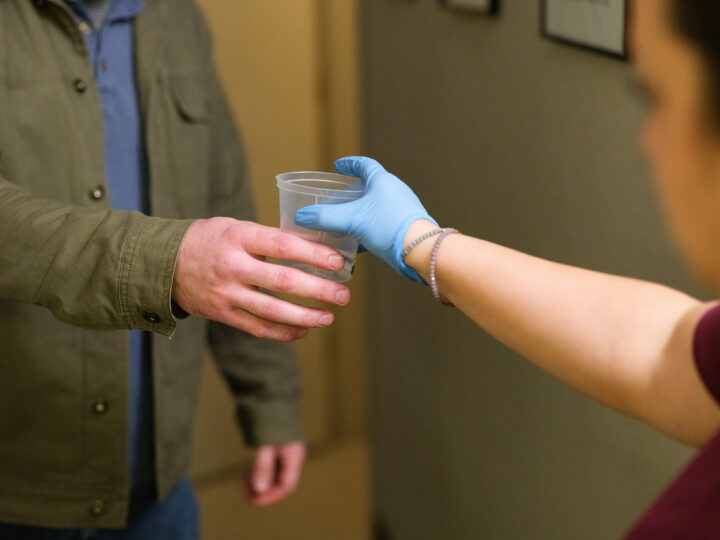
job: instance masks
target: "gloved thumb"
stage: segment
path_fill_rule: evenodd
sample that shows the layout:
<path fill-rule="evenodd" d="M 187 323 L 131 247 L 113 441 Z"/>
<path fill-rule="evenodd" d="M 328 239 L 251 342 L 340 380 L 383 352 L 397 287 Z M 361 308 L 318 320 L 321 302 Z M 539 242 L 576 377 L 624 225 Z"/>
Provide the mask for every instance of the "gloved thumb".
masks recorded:
<path fill-rule="evenodd" d="M 312 230 L 320 230 L 343 235 L 348 233 L 353 214 L 352 207 L 353 203 L 333 204 L 323 204 L 310 206 L 302 208 L 296 211 L 294 218 L 296 224 Z"/>

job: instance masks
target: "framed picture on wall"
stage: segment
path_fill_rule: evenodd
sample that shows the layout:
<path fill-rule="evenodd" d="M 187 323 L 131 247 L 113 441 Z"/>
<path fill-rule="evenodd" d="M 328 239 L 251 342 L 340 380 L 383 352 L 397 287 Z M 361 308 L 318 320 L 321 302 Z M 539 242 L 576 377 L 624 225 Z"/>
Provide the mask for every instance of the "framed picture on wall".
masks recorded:
<path fill-rule="evenodd" d="M 622 59 L 627 59 L 626 29 L 627 21 L 627 0 L 541 0 L 541 32 L 547 38 L 578 46 Z"/>
<path fill-rule="evenodd" d="M 440 3 L 450 8 L 468 12 L 484 14 L 494 14 L 498 12 L 500 0 L 440 0 Z"/>

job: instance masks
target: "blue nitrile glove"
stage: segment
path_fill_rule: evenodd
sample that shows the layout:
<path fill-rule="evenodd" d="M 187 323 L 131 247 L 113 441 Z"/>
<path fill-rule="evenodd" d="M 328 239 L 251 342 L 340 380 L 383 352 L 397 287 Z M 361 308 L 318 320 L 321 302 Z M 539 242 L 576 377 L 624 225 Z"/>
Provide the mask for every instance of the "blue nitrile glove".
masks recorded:
<path fill-rule="evenodd" d="M 317 205 L 301 208 L 295 214 L 295 221 L 298 225 L 314 230 L 322 230 L 338 234 L 346 234 L 354 237 L 368 250 L 383 260 L 408 279 L 418 281 L 422 280 L 415 270 L 405 265 L 401 259 L 406 234 L 412 223 L 419 219 L 425 219 L 437 224 L 428 214 L 417 197 L 410 188 L 395 176 L 389 173 L 376 160 L 366 157 L 345 157 L 335 163 L 336 170 L 342 174 L 361 177 L 366 185 L 365 194 L 360 198 L 349 203 L 326 205 Z"/>

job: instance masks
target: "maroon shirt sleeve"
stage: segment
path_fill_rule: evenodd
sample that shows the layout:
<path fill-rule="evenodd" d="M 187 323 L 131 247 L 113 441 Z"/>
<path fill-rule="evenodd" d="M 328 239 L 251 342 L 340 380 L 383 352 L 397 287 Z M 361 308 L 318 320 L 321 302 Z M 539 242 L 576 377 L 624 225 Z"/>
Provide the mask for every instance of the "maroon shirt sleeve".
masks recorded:
<path fill-rule="evenodd" d="M 720 404 L 720 304 L 710 309 L 703 317 L 696 328 L 693 347 L 696 366 L 705 385 L 716 401 Z"/>
<path fill-rule="evenodd" d="M 656 501 L 626 536 L 626 540 L 661 540 L 668 539 L 687 540 L 716 539 L 720 538 L 720 434 L 716 434 L 713 438 Z M 696 367 L 704 383 L 717 402 L 720 403 L 720 305 L 708 310 L 696 328 L 693 346 Z"/>

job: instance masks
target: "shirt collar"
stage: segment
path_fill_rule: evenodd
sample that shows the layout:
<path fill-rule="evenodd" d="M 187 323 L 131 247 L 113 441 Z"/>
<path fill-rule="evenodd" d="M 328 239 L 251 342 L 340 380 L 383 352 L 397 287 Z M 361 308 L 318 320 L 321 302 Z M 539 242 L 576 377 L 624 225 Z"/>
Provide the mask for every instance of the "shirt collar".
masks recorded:
<path fill-rule="evenodd" d="M 109 23 L 120 20 L 135 18 L 142 10 L 146 0 L 111 0 L 112 4 L 107 15 L 106 22 Z M 80 0 L 64 0 L 76 13 L 86 16 L 85 4 Z"/>
<path fill-rule="evenodd" d="M 146 0 L 113 0 L 113 3 L 108 14 L 108 21 L 111 21 L 121 19 L 128 19 L 135 18 L 142 10 Z"/>

